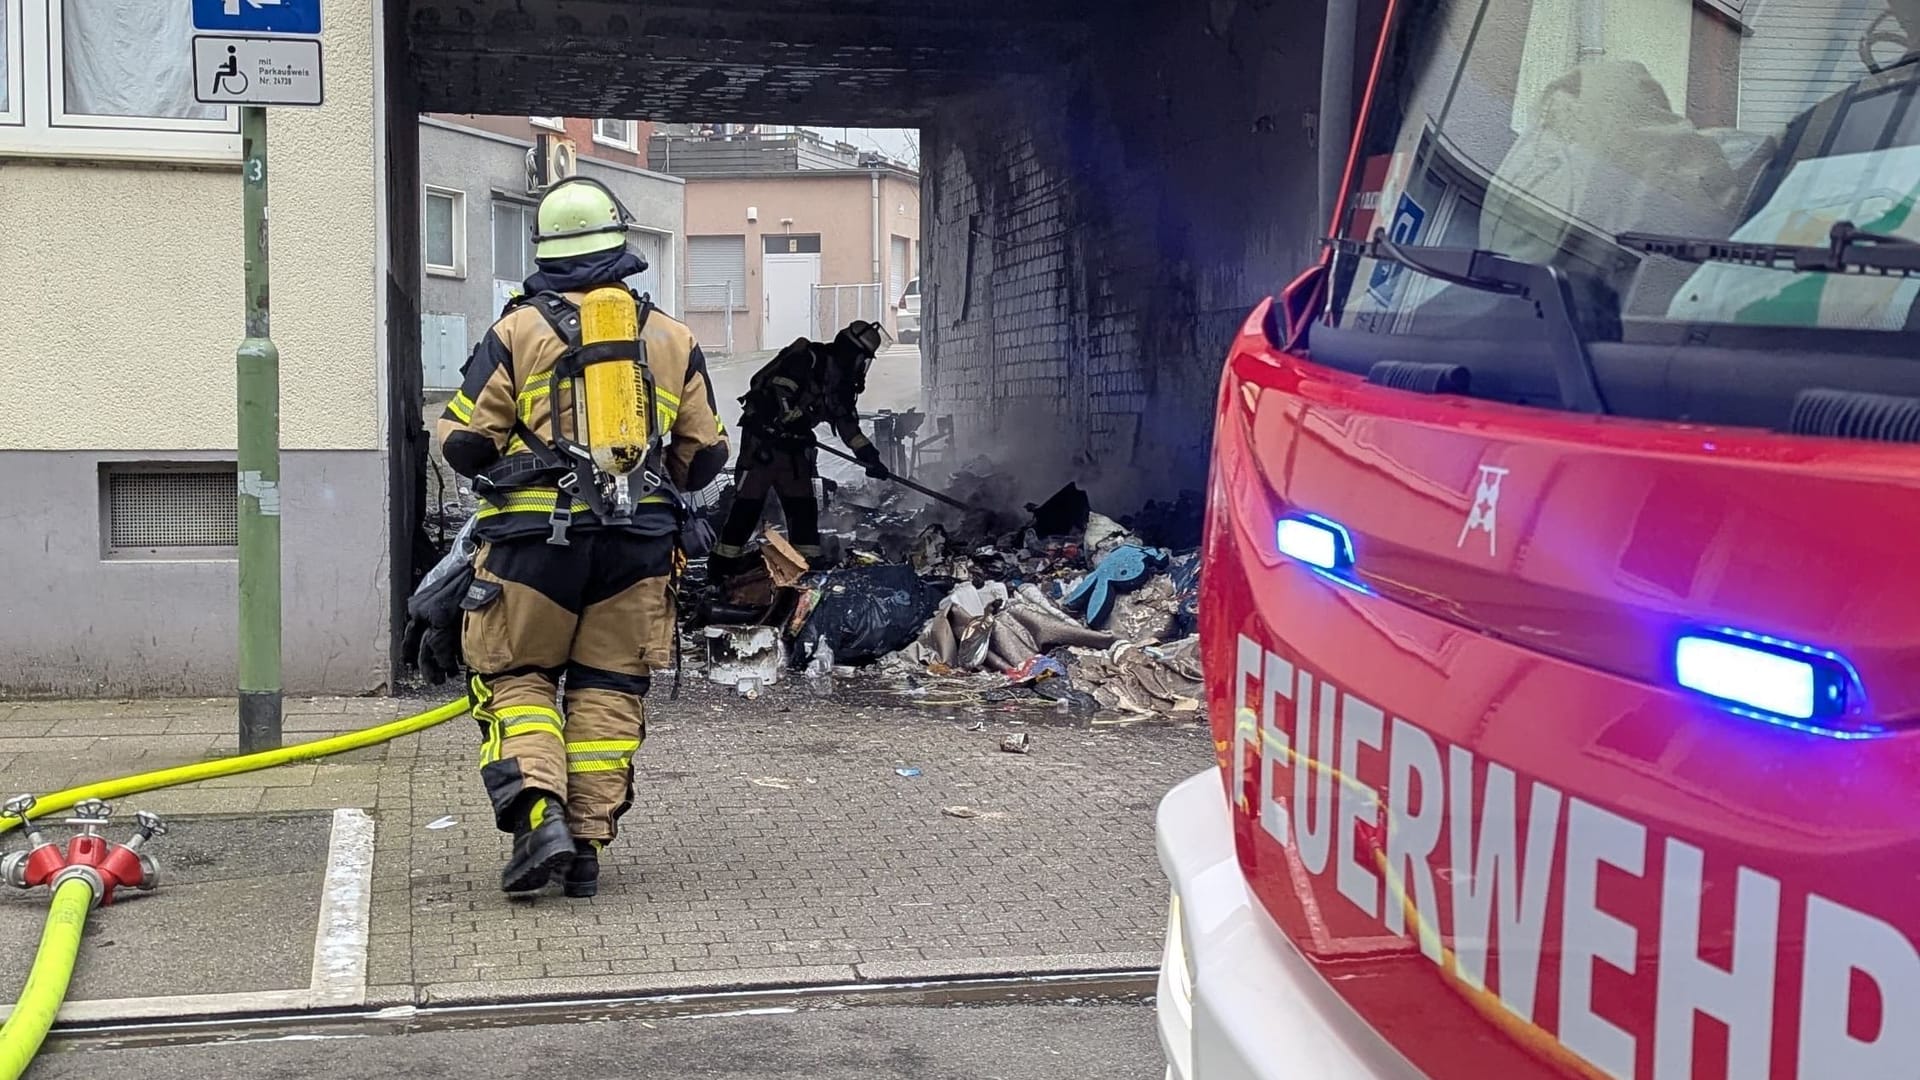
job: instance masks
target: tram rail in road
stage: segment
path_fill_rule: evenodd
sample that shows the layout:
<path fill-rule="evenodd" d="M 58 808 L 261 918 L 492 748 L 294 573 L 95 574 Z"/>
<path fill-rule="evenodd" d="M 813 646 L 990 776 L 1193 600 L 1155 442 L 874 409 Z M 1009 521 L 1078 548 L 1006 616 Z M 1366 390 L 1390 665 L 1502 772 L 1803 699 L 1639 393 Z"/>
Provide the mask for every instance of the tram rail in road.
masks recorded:
<path fill-rule="evenodd" d="M 773 1014 L 878 1006 L 938 1006 L 1147 1001 L 1155 991 L 1158 973 L 1156 969 L 1121 969 L 1079 973 L 812 985 L 603 998 L 555 998 L 482 1004 L 406 1005 L 378 1009 L 274 1011 L 254 1014 L 72 1024 L 56 1028 L 42 1053 L 253 1042 L 349 1035 L 381 1035 L 555 1024 L 674 1019 L 699 1016 Z"/>

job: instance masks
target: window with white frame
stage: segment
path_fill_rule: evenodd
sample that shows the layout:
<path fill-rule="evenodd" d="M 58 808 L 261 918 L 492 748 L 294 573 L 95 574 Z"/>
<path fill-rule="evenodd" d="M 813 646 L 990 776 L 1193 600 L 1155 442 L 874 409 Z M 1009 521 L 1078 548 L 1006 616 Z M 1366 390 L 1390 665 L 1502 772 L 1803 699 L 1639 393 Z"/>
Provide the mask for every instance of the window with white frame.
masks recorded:
<path fill-rule="evenodd" d="M 464 194 L 456 190 L 428 187 L 424 191 L 423 214 L 423 253 L 427 273 L 441 276 L 466 277 L 466 244 L 464 210 Z"/>
<path fill-rule="evenodd" d="M 0 0 L 0 154 L 40 154 L 73 157 L 149 159 L 179 161 L 237 161 L 240 151 L 236 110 L 195 102 L 191 50 L 191 5 L 138 0 Z"/>
<path fill-rule="evenodd" d="M 593 138 L 597 142 L 623 149 L 633 150 L 635 142 L 635 122 L 630 120 L 598 119 L 595 122 Z"/>
<path fill-rule="evenodd" d="M 529 120 L 533 125 L 557 131 L 565 131 L 564 118 L 559 116 L 530 116 Z"/>
<path fill-rule="evenodd" d="M 0 125 L 18 125 L 21 118 L 21 35 L 19 31 L 18 0 L 0 0 Z"/>

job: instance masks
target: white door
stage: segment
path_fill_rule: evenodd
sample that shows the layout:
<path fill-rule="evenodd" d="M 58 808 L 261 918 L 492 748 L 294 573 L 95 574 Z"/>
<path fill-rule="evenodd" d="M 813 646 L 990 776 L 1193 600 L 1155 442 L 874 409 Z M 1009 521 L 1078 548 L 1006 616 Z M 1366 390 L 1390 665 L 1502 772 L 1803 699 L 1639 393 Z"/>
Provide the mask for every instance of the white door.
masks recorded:
<path fill-rule="evenodd" d="M 813 289 L 820 281 L 821 257 L 819 253 L 783 254 L 763 255 L 764 313 L 763 349 L 779 349 L 812 332 Z"/>
<path fill-rule="evenodd" d="M 906 285 L 910 277 L 908 265 L 910 248 L 910 242 L 906 237 L 891 237 L 889 277 L 890 289 L 884 304 L 889 308 L 898 308 L 904 295 Z"/>

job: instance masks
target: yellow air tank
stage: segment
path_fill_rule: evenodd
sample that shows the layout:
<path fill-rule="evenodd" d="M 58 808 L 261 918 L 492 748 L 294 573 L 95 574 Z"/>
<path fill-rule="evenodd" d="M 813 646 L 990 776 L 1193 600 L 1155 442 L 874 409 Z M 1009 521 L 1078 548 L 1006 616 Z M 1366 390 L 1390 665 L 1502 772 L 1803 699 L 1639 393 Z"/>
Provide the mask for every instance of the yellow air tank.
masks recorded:
<path fill-rule="evenodd" d="M 641 355 L 599 360 L 586 365 L 581 378 L 581 411 L 585 427 L 581 441 L 589 448 L 596 468 L 617 478 L 630 473 L 642 465 L 650 442 L 648 388 Z M 624 287 L 601 287 L 586 294 L 579 308 L 582 349 L 605 343 L 637 343 L 639 332 L 636 301 Z"/>

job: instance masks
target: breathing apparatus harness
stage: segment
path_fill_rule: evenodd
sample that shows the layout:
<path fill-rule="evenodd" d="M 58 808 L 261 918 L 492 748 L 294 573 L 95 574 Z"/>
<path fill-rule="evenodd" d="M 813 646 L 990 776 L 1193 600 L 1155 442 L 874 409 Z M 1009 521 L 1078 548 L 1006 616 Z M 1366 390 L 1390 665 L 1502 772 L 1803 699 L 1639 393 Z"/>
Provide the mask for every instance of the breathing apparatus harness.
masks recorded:
<path fill-rule="evenodd" d="M 558 292 L 544 292 L 514 299 L 506 310 L 532 304 L 567 347 L 552 368 L 549 416 L 550 439 L 543 439 L 517 415 L 513 431 L 529 449 L 528 455 L 513 455 L 485 471 L 476 483 L 482 494 L 500 504 L 510 488 L 553 483 L 564 497 L 557 499 L 549 520 L 549 544 L 567 547 L 573 500 L 584 501 L 603 524 L 616 525 L 630 521 L 637 501 L 671 487 L 664 474 L 663 434 L 657 429 L 658 407 L 657 387 L 647 360 L 644 339 L 581 343 L 580 308 Z M 645 449 L 625 472 L 610 472 L 596 463 L 583 407 L 583 376 L 590 365 L 611 362 L 631 363 L 643 391 L 648 433 Z M 638 309 L 637 324 L 642 329 L 654 307 L 648 296 L 630 293 Z M 561 422 L 563 411 L 569 415 L 574 435 L 587 434 L 588 443 L 566 434 Z M 560 394 L 562 386 L 570 389 L 564 409 Z"/>

